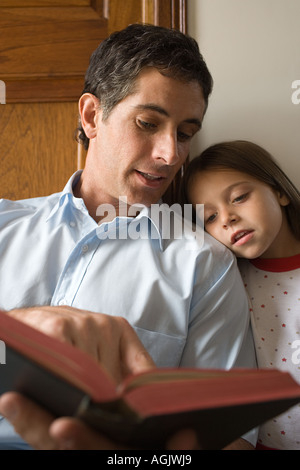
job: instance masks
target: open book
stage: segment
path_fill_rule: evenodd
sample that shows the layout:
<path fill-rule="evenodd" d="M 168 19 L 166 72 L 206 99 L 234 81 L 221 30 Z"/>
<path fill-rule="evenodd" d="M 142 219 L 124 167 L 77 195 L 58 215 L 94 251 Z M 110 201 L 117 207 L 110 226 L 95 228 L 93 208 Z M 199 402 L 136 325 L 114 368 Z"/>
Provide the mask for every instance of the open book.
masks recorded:
<path fill-rule="evenodd" d="M 117 388 L 110 377 L 93 358 L 71 345 L 59 341 L 42 333 L 20 321 L 0 312 L 0 339 L 5 345 L 5 363 L 0 366 L 0 394 L 12 390 L 21 392 L 45 407 L 56 416 L 77 416 L 116 441 L 127 444 L 135 448 L 161 449 L 170 434 L 185 427 L 193 427 L 197 430 L 199 441 L 203 449 L 220 449 L 256 426 L 283 412 L 300 401 L 300 387 L 289 374 L 274 370 L 235 369 L 230 371 L 189 369 L 157 369 L 129 377 Z"/>

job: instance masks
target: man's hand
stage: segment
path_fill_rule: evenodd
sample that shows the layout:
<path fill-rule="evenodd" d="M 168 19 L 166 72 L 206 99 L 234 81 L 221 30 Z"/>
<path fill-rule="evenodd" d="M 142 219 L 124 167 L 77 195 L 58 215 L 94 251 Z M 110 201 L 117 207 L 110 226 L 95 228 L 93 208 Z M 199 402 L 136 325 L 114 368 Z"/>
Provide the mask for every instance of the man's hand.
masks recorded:
<path fill-rule="evenodd" d="M 107 371 L 117 384 L 129 374 L 141 372 L 155 367 L 154 362 L 140 341 L 134 330 L 124 318 L 86 311 L 68 307 L 51 307 L 47 306 L 24 309 L 17 309 L 6 313 L 16 318 L 47 334 L 64 342 L 70 343 L 94 357 Z"/>
<path fill-rule="evenodd" d="M 78 419 L 66 417 L 56 419 L 43 409 L 31 401 L 19 394 L 14 392 L 10 392 L 0 396 L 0 413 L 8 419 L 14 427 L 17 433 L 34 448 L 40 450 L 133 450 L 119 443 L 113 441 L 86 425 Z M 197 441 L 196 433 L 190 429 L 186 429 L 178 432 L 170 437 L 166 445 L 166 450 L 201 450 Z M 224 449 L 228 450 L 254 450 L 253 446 L 242 439 L 240 439 Z M 134 450 L 140 450 L 135 447 Z"/>
<path fill-rule="evenodd" d="M 34 448 L 40 450 L 133 450 L 107 438 L 77 419 L 64 417 L 55 420 L 51 415 L 34 403 L 16 392 L 10 392 L 0 396 L 0 413 L 8 419 L 14 427 L 17 433 Z M 183 430 L 173 436 L 168 442 L 166 448 L 169 450 L 190 450 L 199 449 L 195 433 L 190 430 Z M 140 450 L 135 447 L 134 450 Z"/>
<path fill-rule="evenodd" d="M 68 307 L 37 307 L 25 309 L 17 309 L 6 313 L 59 340 L 70 343 L 94 357 L 107 371 L 117 384 L 129 374 L 133 374 L 154 368 L 155 364 L 137 336 L 134 330 L 124 318 L 89 312 Z M 1 395 L 0 400 L 0 414 L 7 418 L 23 439 L 36 449 L 54 449 L 68 447 L 67 443 L 72 441 L 75 448 L 117 449 L 116 445 L 92 430 L 77 420 L 66 418 L 54 421 L 54 417 L 46 411 L 21 395 L 11 392 Z"/>
<path fill-rule="evenodd" d="M 127 374 L 136 373 L 148 370 L 155 366 L 151 358 L 126 320 L 120 317 L 113 317 L 103 314 L 97 314 L 68 307 L 39 307 L 35 308 L 15 310 L 6 313 L 25 322 L 49 335 L 70 343 L 92 355 L 109 373 L 118 384 Z M 14 427 L 17 433 L 34 448 L 44 450 L 67 449 L 102 450 L 119 450 L 126 448 L 121 445 L 112 441 L 83 423 L 79 420 L 65 417 L 56 419 L 45 410 L 30 400 L 15 392 L 9 392 L 0 396 L 0 412 Z M 199 449 L 195 432 L 191 430 L 182 430 L 170 438 L 166 445 L 166 450 L 194 450 Z M 228 447 L 230 448 L 242 449 L 239 442 L 237 447 Z"/>
<path fill-rule="evenodd" d="M 100 449 L 104 450 L 121 449 L 125 447 L 119 446 L 74 418 L 61 418 L 54 420 L 54 417 L 45 410 L 30 400 L 19 394 L 14 392 L 10 392 L 0 396 L 0 413 L 13 425 L 16 432 L 33 448 L 39 450 L 69 450 L 73 449 L 84 450 L 96 450 Z"/>

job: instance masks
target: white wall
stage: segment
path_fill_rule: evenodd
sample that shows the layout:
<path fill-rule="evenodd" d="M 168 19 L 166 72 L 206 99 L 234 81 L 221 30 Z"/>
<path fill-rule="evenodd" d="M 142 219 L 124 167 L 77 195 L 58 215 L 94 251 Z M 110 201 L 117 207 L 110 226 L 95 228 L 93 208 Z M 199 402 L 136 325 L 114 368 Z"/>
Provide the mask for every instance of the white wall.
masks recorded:
<path fill-rule="evenodd" d="M 208 145 L 219 141 L 233 139 L 245 139 L 253 141 L 270 151 L 294 183 L 300 190 L 300 0 L 188 0 L 188 33 L 198 41 L 201 51 L 214 78 L 214 88 L 202 130 L 194 143 L 191 155 L 192 157 Z M 297 89 L 292 89 L 292 82 L 299 80 Z M 299 104 L 292 104 L 292 94 Z"/>

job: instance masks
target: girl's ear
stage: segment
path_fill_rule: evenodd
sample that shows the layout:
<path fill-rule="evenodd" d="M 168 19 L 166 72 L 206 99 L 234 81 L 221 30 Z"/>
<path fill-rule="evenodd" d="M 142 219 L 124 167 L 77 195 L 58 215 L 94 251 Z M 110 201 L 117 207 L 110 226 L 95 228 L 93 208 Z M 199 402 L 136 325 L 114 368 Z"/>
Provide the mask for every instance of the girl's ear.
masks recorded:
<path fill-rule="evenodd" d="M 283 192 L 282 191 L 278 191 L 277 193 L 278 195 L 278 200 L 280 205 L 282 206 L 286 206 L 290 204 L 290 201 L 287 195 Z"/>
<path fill-rule="evenodd" d="M 86 135 L 89 139 L 92 139 L 97 135 L 96 117 L 100 104 L 98 98 L 93 95 L 94 94 L 86 93 L 80 97 L 79 102 L 79 111 L 81 119 L 81 124 L 84 130 Z"/>

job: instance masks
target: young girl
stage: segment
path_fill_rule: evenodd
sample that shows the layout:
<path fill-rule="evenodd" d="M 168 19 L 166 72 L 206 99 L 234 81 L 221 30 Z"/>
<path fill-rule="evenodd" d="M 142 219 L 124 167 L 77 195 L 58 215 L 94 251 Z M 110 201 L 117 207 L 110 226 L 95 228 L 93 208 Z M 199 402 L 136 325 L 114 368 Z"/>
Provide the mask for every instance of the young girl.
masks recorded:
<path fill-rule="evenodd" d="M 300 383 L 300 193 L 275 162 L 267 151 L 253 143 L 245 141 L 234 141 L 214 145 L 205 150 L 200 156 L 192 160 L 188 167 L 183 180 L 182 193 L 184 203 L 204 204 L 204 224 L 205 230 L 235 253 L 251 302 L 251 320 L 259 368 L 275 368 L 287 371 Z M 259 432 L 258 448 L 281 449 L 300 449 L 300 404 L 279 417 L 262 425 Z"/>

